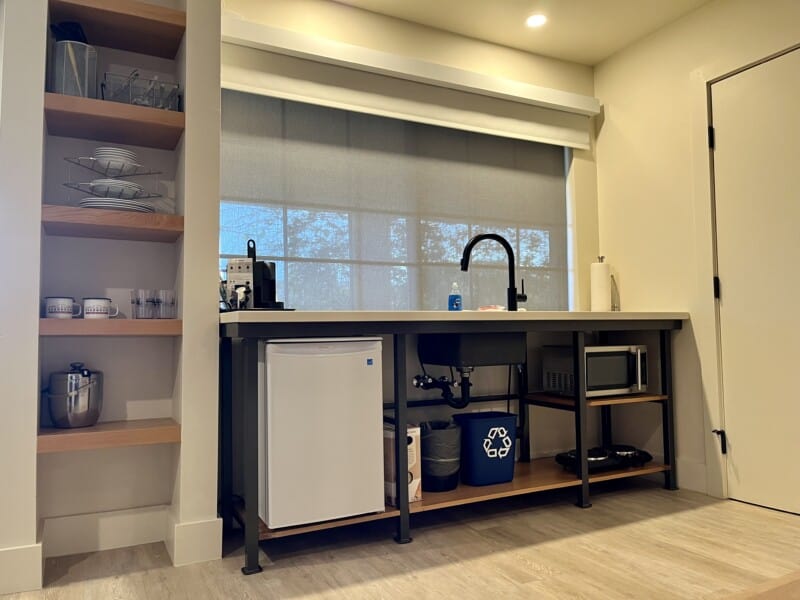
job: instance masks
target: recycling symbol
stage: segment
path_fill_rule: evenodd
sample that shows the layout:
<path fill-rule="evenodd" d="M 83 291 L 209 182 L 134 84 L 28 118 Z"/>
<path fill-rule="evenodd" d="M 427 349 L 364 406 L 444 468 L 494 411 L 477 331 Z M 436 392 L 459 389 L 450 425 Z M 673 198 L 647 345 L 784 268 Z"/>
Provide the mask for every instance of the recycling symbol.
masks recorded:
<path fill-rule="evenodd" d="M 486 437 L 483 442 L 483 448 L 488 458 L 498 458 L 502 459 L 508 455 L 512 446 L 512 441 L 508 434 L 507 428 L 503 427 L 493 427 L 489 429 Z"/>

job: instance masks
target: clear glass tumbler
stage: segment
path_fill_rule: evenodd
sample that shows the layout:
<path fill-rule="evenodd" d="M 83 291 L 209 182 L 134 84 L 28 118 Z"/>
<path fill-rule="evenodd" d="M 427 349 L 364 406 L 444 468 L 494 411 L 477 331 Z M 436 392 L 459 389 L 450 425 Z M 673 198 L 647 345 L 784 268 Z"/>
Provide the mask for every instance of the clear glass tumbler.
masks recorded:
<path fill-rule="evenodd" d="M 173 290 L 161 289 L 163 290 L 154 290 L 155 294 L 154 298 L 155 302 L 156 318 L 165 319 L 173 319 L 177 318 L 177 305 L 175 291 Z"/>
<path fill-rule="evenodd" d="M 147 319 L 158 318 L 155 308 L 155 294 L 156 290 L 148 289 L 133 289 L 131 292 L 131 318 L 136 319 Z"/>

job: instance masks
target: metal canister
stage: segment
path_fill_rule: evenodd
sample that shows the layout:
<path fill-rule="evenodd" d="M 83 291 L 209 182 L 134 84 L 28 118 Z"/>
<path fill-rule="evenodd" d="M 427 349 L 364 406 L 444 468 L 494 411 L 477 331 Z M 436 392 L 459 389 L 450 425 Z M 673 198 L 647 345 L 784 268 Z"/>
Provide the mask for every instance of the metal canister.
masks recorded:
<path fill-rule="evenodd" d="M 72 428 L 93 426 L 98 421 L 102 407 L 102 373 L 85 368 L 83 363 L 70 363 L 70 371 L 51 373 L 47 391 L 48 405 L 51 418 L 54 426 L 61 428 Z"/>

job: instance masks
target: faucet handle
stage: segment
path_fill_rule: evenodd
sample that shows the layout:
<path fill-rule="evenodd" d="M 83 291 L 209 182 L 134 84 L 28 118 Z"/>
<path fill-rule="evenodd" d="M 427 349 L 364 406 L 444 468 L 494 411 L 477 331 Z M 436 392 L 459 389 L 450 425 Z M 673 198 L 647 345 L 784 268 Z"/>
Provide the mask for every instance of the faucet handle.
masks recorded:
<path fill-rule="evenodd" d="M 517 293 L 517 300 L 520 302 L 526 302 L 528 298 L 525 292 L 524 279 L 521 279 L 521 293 Z"/>

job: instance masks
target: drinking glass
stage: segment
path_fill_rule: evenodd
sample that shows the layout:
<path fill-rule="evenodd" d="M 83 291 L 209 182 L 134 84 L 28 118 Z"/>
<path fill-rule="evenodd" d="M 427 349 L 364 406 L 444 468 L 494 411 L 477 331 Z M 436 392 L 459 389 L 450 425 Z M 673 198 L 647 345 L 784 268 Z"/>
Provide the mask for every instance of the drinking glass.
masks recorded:
<path fill-rule="evenodd" d="M 131 318 L 136 319 L 145 319 L 158 318 L 155 309 L 155 294 L 156 290 L 148 289 L 133 289 L 131 292 Z"/>
<path fill-rule="evenodd" d="M 155 302 L 156 318 L 165 319 L 175 319 L 177 316 L 177 307 L 175 291 L 168 289 L 163 289 L 159 290 L 154 290 L 155 293 L 154 298 Z"/>

